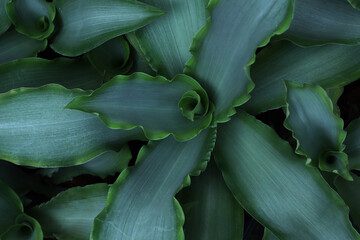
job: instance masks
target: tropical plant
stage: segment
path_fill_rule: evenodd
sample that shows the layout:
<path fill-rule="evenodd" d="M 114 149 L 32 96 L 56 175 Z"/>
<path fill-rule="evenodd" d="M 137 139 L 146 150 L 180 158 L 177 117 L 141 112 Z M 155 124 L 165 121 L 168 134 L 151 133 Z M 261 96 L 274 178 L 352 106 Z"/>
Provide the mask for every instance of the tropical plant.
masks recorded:
<path fill-rule="evenodd" d="M 360 212 L 360 141 L 360 106 L 347 93 L 359 84 L 360 72 L 360 2 L 356 0 L 109 0 L 0 0 L 0 160 L 0 240 L 12 240 L 54 238 L 59 240 L 172 239 L 216 240 L 257 239 L 263 232 L 253 230 L 261 225 L 265 227 L 263 239 L 316 240 L 359 240 Z M 338 106 L 338 100 L 347 97 L 349 101 Z"/>

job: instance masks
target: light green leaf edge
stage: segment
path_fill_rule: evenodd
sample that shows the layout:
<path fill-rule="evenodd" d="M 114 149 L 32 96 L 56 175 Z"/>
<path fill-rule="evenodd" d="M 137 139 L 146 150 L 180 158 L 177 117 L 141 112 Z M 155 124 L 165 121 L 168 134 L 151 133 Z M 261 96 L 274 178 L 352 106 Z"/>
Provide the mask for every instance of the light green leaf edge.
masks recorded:
<path fill-rule="evenodd" d="M 348 0 L 349 3 L 356 9 L 360 10 L 360 1 L 358 0 Z"/>
<path fill-rule="evenodd" d="M 339 148 L 339 152 L 343 151 L 345 148 L 344 142 L 347 134 L 344 130 L 344 124 L 343 120 L 334 113 L 333 104 L 331 100 L 328 96 L 325 90 L 318 85 L 314 85 L 303 83 L 305 84 L 300 84 L 296 82 L 286 81 L 285 79 L 284 83 L 286 91 L 286 99 L 288 98 L 288 88 L 291 87 L 297 89 L 302 89 L 306 87 L 313 87 L 317 92 L 323 99 L 328 109 L 333 115 L 334 119 L 336 119 L 337 126 L 340 133 L 337 139 L 338 144 Z M 284 127 L 292 132 L 292 136 L 296 141 L 297 145 L 295 151 L 297 154 L 305 156 L 307 158 L 306 165 L 316 166 L 317 160 L 313 159 L 310 159 L 306 151 L 301 148 L 301 144 L 295 133 L 290 125 L 289 120 L 290 113 L 289 108 L 289 104 L 287 100 L 286 101 L 286 117 L 284 121 Z M 320 165 L 320 169 L 325 170 L 321 167 Z M 334 172 L 338 174 L 340 173 Z M 348 177 L 351 175 L 347 176 Z"/>
<path fill-rule="evenodd" d="M 177 222 L 176 230 L 177 234 L 177 239 L 184 240 L 184 236 L 183 227 L 185 221 L 185 217 L 181 206 L 175 196 L 179 191 L 185 187 L 190 186 L 191 182 L 190 176 L 198 176 L 205 170 L 209 160 L 210 160 L 211 154 L 215 146 L 217 130 L 217 127 L 205 129 L 209 131 L 205 144 L 208 144 L 207 149 L 207 153 L 199 162 L 198 166 L 184 178 L 184 182 L 182 184 L 178 189 L 174 195 L 173 199 L 176 212 Z M 107 209 L 111 203 L 114 199 L 116 195 L 117 186 L 121 185 L 121 184 L 126 178 L 130 174 L 131 166 L 122 172 L 119 176 L 115 183 L 111 186 L 109 190 L 108 195 L 106 206 L 104 209 L 96 218 L 100 217 L 102 215 L 106 214 Z M 155 141 L 149 141 L 149 143 L 141 148 L 139 152 L 137 157 L 136 164 L 137 164 L 144 160 L 149 152 L 151 152 L 157 145 Z M 94 240 L 93 235 L 97 230 L 96 225 L 94 225 L 90 240 Z"/>
<path fill-rule="evenodd" d="M 217 3 L 223 0 L 210 0 L 207 9 L 209 17 L 208 17 L 206 25 L 197 33 L 190 48 L 192 56 L 185 65 L 184 73 L 189 75 L 193 75 L 197 62 L 196 58 L 196 54 L 202 43 L 206 37 L 210 27 L 211 23 L 211 14 L 212 10 L 216 7 Z M 231 116 L 233 116 L 236 112 L 235 108 L 241 105 L 246 102 L 250 99 L 250 92 L 254 89 L 255 85 L 251 79 L 250 72 L 250 66 L 255 62 L 256 58 L 256 50 L 255 48 L 253 57 L 248 64 L 244 66 L 244 70 L 249 79 L 246 94 L 234 100 L 233 104 L 227 112 L 217 117 L 216 122 L 225 122 L 229 121 Z M 287 16 L 284 20 L 283 23 L 279 25 L 277 30 L 270 36 L 263 41 L 258 47 L 263 47 L 268 44 L 273 36 L 282 34 L 289 28 L 293 17 L 295 2 L 295 0 L 289 0 L 291 3 L 288 12 Z"/>
<path fill-rule="evenodd" d="M 153 77 L 147 74 L 138 72 L 128 76 L 122 75 L 117 76 L 110 81 L 106 83 L 99 88 L 89 96 L 81 96 L 76 98 L 67 105 L 66 108 L 78 110 L 94 114 L 100 118 L 107 126 L 113 129 L 119 129 L 130 130 L 139 127 L 142 129 L 146 137 L 150 140 L 157 140 L 165 138 L 171 134 L 175 137 L 176 140 L 183 141 L 188 140 L 194 137 L 201 131 L 207 127 L 212 123 L 212 114 L 214 109 L 213 105 L 208 98 L 206 91 L 194 80 L 186 75 L 180 74 L 176 76 L 171 80 L 166 79 L 166 78 L 159 75 Z M 170 132 L 152 131 L 146 129 L 141 125 L 127 123 L 123 123 L 112 121 L 101 114 L 97 112 L 86 111 L 76 106 L 80 106 L 83 101 L 85 102 L 87 98 L 97 94 L 98 91 L 104 91 L 105 89 L 110 87 L 118 82 L 122 82 L 131 81 L 132 78 L 140 78 L 145 81 L 152 81 L 156 82 L 169 83 L 175 80 L 174 79 L 185 76 L 183 79 L 186 83 L 191 85 L 195 90 L 200 92 L 203 95 L 207 97 L 208 101 L 204 104 L 208 106 L 206 119 L 204 120 L 202 125 L 190 132 L 186 132 L 181 134 L 175 134 Z"/>
<path fill-rule="evenodd" d="M 17 216 L 17 217 L 14 225 L 12 226 L 5 232 L 0 236 L 0 240 L 25 240 L 37 240 L 43 240 L 43 234 L 42 229 L 38 221 L 35 219 L 23 213 L 22 213 Z M 22 236 L 23 234 L 23 228 L 25 227 L 32 231 L 30 236 L 28 237 Z M 18 237 L 15 239 L 14 238 L 14 237 Z M 20 236 L 21 239 L 19 239 Z"/>
<path fill-rule="evenodd" d="M 16 10 L 16 4 L 15 2 L 20 0 L 9 0 L 6 5 L 6 11 L 9 18 L 14 25 L 17 31 L 30 37 L 35 39 L 42 40 L 50 36 L 52 32 L 53 32 L 55 27 L 53 21 L 54 21 L 56 12 L 55 7 L 51 2 L 48 2 L 44 0 L 34 0 L 39 2 L 39 4 L 43 3 L 44 7 L 48 10 L 48 16 L 41 16 L 43 17 L 37 19 L 37 21 L 41 21 L 40 22 L 45 25 L 47 22 L 47 17 L 49 17 L 48 21 L 48 27 L 45 32 L 44 32 L 40 34 L 35 34 L 30 31 L 27 27 L 22 25 L 21 22 L 23 20 L 21 15 L 20 15 L 20 20 L 18 15 L 17 17 L 18 12 Z M 26 4 L 22 5 L 26 7 Z M 24 18 L 26 17 L 25 15 Z"/>

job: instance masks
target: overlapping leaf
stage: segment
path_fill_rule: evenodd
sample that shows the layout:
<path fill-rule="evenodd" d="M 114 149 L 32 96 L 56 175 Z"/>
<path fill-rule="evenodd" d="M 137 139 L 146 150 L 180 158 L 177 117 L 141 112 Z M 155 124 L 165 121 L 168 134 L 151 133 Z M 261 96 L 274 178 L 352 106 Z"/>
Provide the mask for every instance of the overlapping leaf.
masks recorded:
<path fill-rule="evenodd" d="M 332 45 L 334 44 L 304 48 L 287 41 L 281 41 L 272 43 L 258 54 L 256 61 L 251 69 L 251 76 L 255 84 L 255 89 L 251 93 L 251 99 L 242 107 L 247 111 L 254 114 L 285 105 L 286 90 L 282 80 L 287 80 L 300 83 L 318 84 L 324 88 L 342 87 L 356 80 L 360 77 L 360 46 Z"/>
<path fill-rule="evenodd" d="M 91 239 L 110 239 L 114 240 L 121 239 L 129 239 L 146 240 L 150 239 L 167 240 L 184 239 L 182 228 L 184 217 L 180 206 L 174 196 L 184 185 L 188 185 L 190 180 L 188 174 L 199 174 L 199 171 L 203 169 L 209 159 L 214 143 L 215 134 L 214 129 L 206 129 L 196 137 L 186 142 L 178 142 L 174 140 L 172 136 L 158 142 L 152 142 L 141 150 L 135 166 L 124 171 L 110 189 L 106 208 L 96 217 Z"/>
<path fill-rule="evenodd" d="M 179 140 L 186 140 L 192 138 L 203 129 L 209 126 L 212 119 L 212 115 L 213 107 L 208 98 L 206 93 L 198 83 L 193 79 L 185 75 L 177 75 L 171 82 L 160 76 L 154 77 L 141 73 L 136 73 L 129 76 L 117 76 L 90 95 L 77 98 L 70 103 L 67 107 L 71 109 L 76 109 L 98 115 L 111 128 L 131 129 L 137 126 L 141 126 L 144 130 L 146 136 L 150 139 L 160 139 L 172 134 Z"/>
<path fill-rule="evenodd" d="M 347 133 L 347 136 L 344 143 L 345 143 L 346 147 L 346 153 L 348 154 L 349 162 L 349 168 L 352 169 L 360 170 L 360 141 L 359 143 L 360 135 L 360 118 L 357 119 L 352 121 L 346 129 Z"/>
<path fill-rule="evenodd" d="M 51 45 L 54 50 L 65 56 L 77 56 L 89 51 L 109 40 L 113 38 L 137 29 L 147 24 L 158 17 L 164 14 L 164 12 L 156 8 L 134 0 L 79 0 L 75 1 L 71 0 L 55 0 L 54 3 L 57 9 L 57 13 L 60 21 L 59 29 L 54 40 Z"/>
<path fill-rule="evenodd" d="M 349 180 L 352 179 L 348 169 L 348 156 L 342 151 L 345 147 L 343 143 L 346 133 L 343 129 L 343 120 L 333 113 L 333 105 L 330 99 L 322 88 L 318 86 L 309 85 L 305 84 L 302 86 L 297 83 L 291 82 L 286 82 L 287 94 L 287 106 L 286 113 L 287 117 L 284 124 L 288 129 L 292 131 L 295 139 L 297 139 L 297 152 L 309 158 L 313 165 L 319 166 L 321 170 L 333 172 Z"/>
<path fill-rule="evenodd" d="M 348 210 L 341 198 L 327 184 L 316 169 L 305 165 L 305 159 L 294 154 L 289 144 L 280 139 L 272 129 L 243 112 L 239 112 L 229 123 L 219 125 L 217 143 L 215 149 L 215 158 L 224 175 L 225 181 L 237 199 L 249 213 L 281 239 L 304 240 L 302 239 L 327 240 L 360 239 L 360 235 L 353 229 L 348 218 Z"/>
<path fill-rule="evenodd" d="M 229 117 L 235 113 L 234 107 L 242 104 L 249 99 L 249 92 L 253 89 L 253 84 L 249 78 L 249 67 L 254 61 L 254 52 L 258 46 L 264 46 L 274 34 L 278 34 L 284 32 L 290 24 L 292 15 L 293 1 L 287 0 L 263 0 L 255 1 L 237 0 L 219 1 L 211 0 L 208 7 L 211 12 L 211 19 L 206 26 L 197 35 L 192 45 L 191 50 L 193 57 L 187 62 L 185 72 L 196 79 L 205 88 L 216 107 L 215 114 L 215 120 L 222 122 L 229 120 Z"/>
<path fill-rule="evenodd" d="M 147 26 L 136 31 L 128 36 L 132 43 L 137 46 L 137 50 L 143 54 L 147 61 L 156 72 L 168 78 L 172 78 L 176 75 L 182 73 L 185 67 L 185 64 L 191 56 L 189 49 L 195 35 L 206 23 L 207 14 L 205 10 L 208 0 L 144 0 L 143 2 L 159 8 L 165 11 L 166 15 L 156 20 Z"/>
<path fill-rule="evenodd" d="M 84 95 L 89 93 L 78 89 L 72 90 L 65 89 L 59 85 L 50 85 L 38 88 L 22 88 L 5 93 L 0 95 L 0 140 L 0 157 L 5 160 L 18 164 L 37 167 L 48 167 L 69 166 L 83 163 L 110 149 L 120 149 L 123 144 L 130 140 L 142 138 L 142 134 L 140 129 L 136 129 L 129 131 L 108 129 L 104 123 L 94 115 L 78 111 L 67 109 L 64 107 L 75 97 Z"/>

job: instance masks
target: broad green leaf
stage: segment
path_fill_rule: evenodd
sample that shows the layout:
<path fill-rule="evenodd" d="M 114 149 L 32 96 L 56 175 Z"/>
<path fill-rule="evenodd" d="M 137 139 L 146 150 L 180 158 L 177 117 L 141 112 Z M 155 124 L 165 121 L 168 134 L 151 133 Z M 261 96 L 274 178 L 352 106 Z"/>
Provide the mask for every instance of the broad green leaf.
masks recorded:
<path fill-rule="evenodd" d="M 262 239 L 263 240 L 279 240 L 279 238 L 278 238 L 267 228 L 265 228 L 264 235 Z"/>
<path fill-rule="evenodd" d="M 71 90 L 66 89 L 59 85 L 48 85 L 40 88 L 22 88 L 10 91 L 4 94 L 0 94 L 0 158 L 17 164 L 38 167 L 49 167 L 68 166 L 80 164 L 86 162 L 104 152 L 111 149 L 114 150 L 119 149 L 125 143 L 130 140 L 142 138 L 141 130 L 137 128 L 131 131 L 109 129 L 101 120 L 94 115 L 75 110 L 65 109 L 65 106 L 76 97 L 91 93 L 79 89 Z"/>
<path fill-rule="evenodd" d="M 143 2 L 159 8 L 165 11 L 166 15 L 156 20 L 147 26 L 138 30 L 127 36 L 132 42 L 136 41 L 139 45 L 139 51 L 141 51 L 147 61 L 157 73 L 168 78 L 173 78 L 175 75 L 183 73 L 185 67 L 185 63 L 190 59 L 191 55 L 189 49 L 195 35 L 206 23 L 206 6 L 209 0 L 143 0 Z"/>
<path fill-rule="evenodd" d="M 343 151 L 345 147 L 343 143 L 347 133 L 343 129 L 344 124 L 342 119 L 333 113 L 333 105 L 330 98 L 327 96 L 326 91 L 319 86 L 305 84 L 303 85 L 293 82 L 285 82 L 287 90 L 287 99 L 286 118 L 284 122 L 284 126 L 293 132 L 293 136 L 297 141 L 297 147 L 296 152 L 310 158 L 307 163 L 311 163 L 315 166 L 319 166 L 321 170 L 332 172 L 338 174 L 348 180 L 352 179 L 348 169 L 348 157 Z"/>
<path fill-rule="evenodd" d="M 39 58 L 26 58 L 0 65 L 0 93 L 6 92 L 12 89 L 23 87 L 39 87 L 46 84 L 55 83 L 60 84 L 68 88 L 96 89 L 101 86 L 103 77 L 94 70 L 86 60 L 81 58 L 75 59 L 58 58 L 54 60 L 47 60 Z"/>
<path fill-rule="evenodd" d="M 17 31 L 13 29 L 9 29 L 9 30 L 0 36 L 0 64 L 19 59 L 27 57 L 34 57 L 38 53 L 46 48 L 47 42 L 46 40 L 41 40 L 43 41 L 33 39 L 26 36 L 17 32 Z"/>
<path fill-rule="evenodd" d="M 349 3 L 355 8 L 360 10 L 360 1 L 358 0 L 348 0 Z"/>
<path fill-rule="evenodd" d="M 281 239 L 302 240 L 306 239 L 319 240 L 345 240 L 360 239 L 360 235 L 353 229 L 348 218 L 348 209 L 340 197 L 329 186 L 316 169 L 305 165 L 305 159 L 295 154 L 289 144 L 281 139 L 271 128 L 243 112 L 239 112 L 229 123 L 219 125 L 217 142 L 215 149 L 215 158 L 223 174 L 225 181 L 237 199 L 245 209 L 263 225 L 271 230 L 275 235 Z"/>
<path fill-rule="evenodd" d="M 6 13 L 6 3 L 9 1 L 7 0 L 0 0 L 0 35 L 7 31 L 11 24 L 11 22 Z"/>
<path fill-rule="evenodd" d="M 359 118 L 355 120 L 354 120 L 348 125 L 346 129 L 347 133 L 347 136 L 344 143 L 345 143 L 346 148 L 345 152 L 347 153 L 349 160 L 349 168 L 352 169 L 360 170 L 360 140 L 359 142 L 360 136 L 360 118 Z"/>
<path fill-rule="evenodd" d="M 26 35 L 32 38 L 39 39 L 41 40 L 46 38 L 53 32 L 54 28 L 53 21 L 55 17 L 55 8 L 53 4 L 48 2 L 45 0 L 8 0 L 6 7 L 6 11 L 9 18 L 14 25 L 17 31 Z"/>
<path fill-rule="evenodd" d="M 186 140 L 192 138 L 211 123 L 213 107 L 209 101 L 206 93 L 198 83 L 193 79 L 185 75 L 178 75 L 171 81 L 160 76 L 154 77 L 141 73 L 136 73 L 129 76 L 117 76 L 100 88 L 96 90 L 89 96 L 83 96 L 75 99 L 66 107 L 72 109 L 76 109 L 98 115 L 110 128 L 119 129 L 131 129 L 137 126 L 141 126 L 144 130 L 145 134 L 148 139 L 159 139 L 164 138 L 171 133 L 179 140 Z"/>
<path fill-rule="evenodd" d="M 14 224 L 17 216 L 23 212 L 23 207 L 21 201 L 14 191 L 4 183 L 0 180 L 0 232 L 0 236 L 10 227 Z"/>
<path fill-rule="evenodd" d="M 33 218 L 25 214 L 20 214 L 16 219 L 15 224 L 13 225 L 3 234 L 0 237 L 1 240 L 43 240 L 43 235 L 41 227 L 39 223 Z"/>
<path fill-rule="evenodd" d="M 339 99 L 343 93 L 344 91 L 344 87 L 341 87 L 337 88 L 332 88 L 326 89 L 327 94 L 331 100 L 333 105 L 333 111 L 336 115 L 340 117 L 341 113 L 341 111 L 337 103 Z"/>
<path fill-rule="evenodd" d="M 182 190 L 177 196 L 185 214 L 185 222 L 184 227 L 185 239 L 190 240 L 215 240 L 224 239 L 229 240 L 242 239 L 243 229 L 243 210 L 227 187 L 224 181 L 220 171 L 217 167 L 213 159 L 209 163 L 205 172 L 198 177 L 193 177 L 191 180 L 191 186 Z"/>
<path fill-rule="evenodd" d="M 48 237 L 55 237 L 59 240 L 85 240 L 89 239 L 94 219 L 99 212 L 105 207 L 109 186 L 106 184 L 96 184 L 83 187 L 75 187 L 61 193 L 48 202 L 35 207 L 28 211 L 29 215 L 37 219 L 41 225 L 45 236 Z"/>
<path fill-rule="evenodd" d="M 295 42 L 298 44 L 307 46 L 312 45 L 316 45 L 328 43 L 334 43 L 357 44 L 360 40 L 360 24 L 357 23 L 360 21 L 360 12 L 352 7 L 346 0 L 296 0 L 294 16 L 289 29 L 282 35 L 278 38 L 285 38 Z"/>
<path fill-rule="evenodd" d="M 256 61 L 251 68 L 251 77 L 255 84 L 255 89 L 251 93 L 251 99 L 242 107 L 248 112 L 255 114 L 271 109 L 277 108 L 285 105 L 286 90 L 282 80 L 286 80 L 301 83 L 317 84 L 324 88 L 335 88 L 344 86 L 356 80 L 360 77 L 360 46 L 356 46 L 336 45 L 332 44 L 321 46 L 308 47 L 304 48 L 287 41 L 281 41 L 272 43 L 258 54 Z"/>
<path fill-rule="evenodd" d="M 56 169 L 50 176 L 53 182 L 57 184 L 65 182 L 70 180 L 74 177 L 84 174 L 88 174 L 99 177 L 104 178 L 107 176 L 115 174 L 116 172 L 120 172 L 126 168 L 127 168 L 129 162 L 132 157 L 129 147 L 126 144 L 119 152 L 111 151 L 105 152 L 91 160 L 83 164 L 76 166 L 60 168 L 56 171 Z M 49 169 L 42 169 L 46 172 Z"/>
<path fill-rule="evenodd" d="M 56 52 L 66 56 L 77 56 L 89 51 L 111 39 L 121 35 L 135 30 L 142 27 L 158 17 L 164 14 L 164 12 L 156 8 L 134 0 L 55 0 L 54 3 L 57 9 L 57 13 L 61 21 L 59 30 L 51 46 Z"/>
<path fill-rule="evenodd" d="M 8 162 L 0 160 L 0 180 L 7 184 L 10 187 L 21 197 L 28 193 L 29 191 L 33 191 L 45 195 L 52 195 L 57 190 L 53 186 L 42 181 L 39 176 L 32 174 L 27 173 L 23 171 L 20 167 L 14 165 Z"/>
<path fill-rule="evenodd" d="M 193 77 L 205 88 L 216 107 L 215 114 L 215 121 L 222 122 L 229 120 L 229 117 L 235 113 L 234 107 L 241 105 L 250 98 L 249 93 L 254 87 L 252 82 L 249 77 L 249 67 L 254 61 L 254 52 L 258 46 L 263 46 L 267 44 L 271 36 L 284 32 L 290 24 L 292 16 L 293 4 L 293 0 L 259 0 L 255 1 L 239 0 L 211 0 L 208 7 L 211 12 L 211 19 L 205 27 L 197 34 L 191 47 L 193 57 L 187 62 L 186 66 L 185 73 Z"/>
<path fill-rule="evenodd" d="M 358 226 L 360 226 L 360 204 L 359 206 L 360 198 L 360 191 L 359 193 L 360 185 L 360 177 L 352 173 L 352 177 L 354 181 L 350 182 L 340 178 L 337 178 L 334 183 L 337 191 L 342 198 L 349 207 L 350 209 L 350 215 Z"/>
<path fill-rule="evenodd" d="M 132 65 L 132 61 L 129 59 L 130 55 L 130 48 L 128 42 L 122 37 L 118 37 L 108 41 L 100 46 L 94 49 L 87 54 L 88 58 L 93 65 L 101 74 L 105 76 L 106 79 L 110 79 L 116 75 L 128 73 L 127 72 L 131 69 Z"/>
<path fill-rule="evenodd" d="M 91 239 L 110 239 L 112 240 L 123 239 L 149 240 L 147 239 L 167 240 L 184 239 L 182 228 L 184 221 L 183 213 L 179 204 L 174 196 L 184 185 L 188 185 L 190 181 L 189 174 L 199 174 L 199 171 L 204 169 L 209 157 L 215 142 L 215 129 L 206 129 L 196 137 L 186 142 L 178 142 L 171 136 L 161 141 L 150 143 L 141 149 L 135 166 L 124 171 L 110 188 L 106 208 L 95 218 Z"/>

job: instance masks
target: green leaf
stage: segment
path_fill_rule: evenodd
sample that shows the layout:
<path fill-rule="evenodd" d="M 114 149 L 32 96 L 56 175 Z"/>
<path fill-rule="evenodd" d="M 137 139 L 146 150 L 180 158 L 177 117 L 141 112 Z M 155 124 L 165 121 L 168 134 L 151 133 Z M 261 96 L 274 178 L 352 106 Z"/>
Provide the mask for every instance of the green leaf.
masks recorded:
<path fill-rule="evenodd" d="M 360 225 L 360 204 L 359 206 L 360 198 L 360 191 L 359 193 L 360 185 L 360 177 L 354 174 L 352 174 L 352 179 L 353 177 L 354 181 L 350 182 L 340 178 L 337 178 L 334 183 L 337 191 L 341 197 L 349 207 L 350 209 L 350 214 L 352 218 L 359 227 Z"/>
<path fill-rule="evenodd" d="M 14 25 L 17 31 L 26 35 L 32 38 L 41 40 L 47 38 L 53 32 L 54 28 L 53 21 L 55 17 L 55 8 L 53 4 L 48 2 L 44 0 L 8 0 L 6 7 L 6 11 L 9 18 Z"/>
<path fill-rule="evenodd" d="M 0 64 L 19 59 L 27 57 L 35 57 L 38 53 L 46 48 L 47 42 L 46 40 L 39 41 L 28 37 L 24 35 L 19 33 L 15 29 L 10 29 L 2 35 L 0 35 Z"/>
<path fill-rule="evenodd" d="M 282 80 L 286 80 L 301 83 L 317 84 L 324 88 L 335 88 L 344 86 L 356 80 L 360 77 L 360 46 L 330 45 L 308 47 L 304 48 L 287 41 L 281 41 L 272 43 L 258 54 L 256 61 L 251 68 L 251 75 L 256 87 L 251 93 L 251 99 L 242 107 L 248 112 L 255 114 L 285 105 L 286 90 Z"/>
<path fill-rule="evenodd" d="M 360 1 L 358 0 L 348 0 L 349 3 L 355 8 L 359 10 L 360 10 Z"/>
<path fill-rule="evenodd" d="M 141 149 L 135 166 L 124 171 L 110 189 L 106 207 L 95 219 L 91 239 L 138 239 L 136 240 L 147 239 L 168 240 L 183 239 L 183 235 L 182 226 L 184 222 L 184 218 L 183 213 L 179 204 L 173 196 L 185 185 L 190 183 L 189 174 L 199 174 L 199 171 L 204 169 L 209 157 L 215 142 L 215 129 L 206 129 L 196 137 L 189 141 L 185 142 L 177 142 L 170 136 L 162 141 L 152 142 Z"/>
<path fill-rule="evenodd" d="M 209 101 L 206 93 L 200 85 L 193 79 L 185 75 L 178 75 L 171 81 L 160 76 L 154 77 L 141 73 L 136 73 L 129 76 L 117 76 L 100 88 L 96 90 L 89 96 L 84 96 L 74 99 L 66 108 L 75 109 L 96 114 L 111 128 L 131 129 L 137 126 L 141 126 L 144 130 L 145 134 L 148 139 L 159 139 L 164 138 L 170 134 L 173 134 L 177 140 L 187 140 L 193 137 L 210 124 L 212 119 L 213 106 Z M 183 101 L 184 97 L 189 97 L 189 90 L 196 95 L 191 100 L 191 104 L 187 104 Z M 194 114 L 194 121 L 191 121 L 185 117 L 191 118 Z M 201 110 L 199 111 L 198 105 L 201 105 Z"/>
<path fill-rule="evenodd" d="M 236 239 L 242 239 L 243 229 L 243 211 L 241 207 L 235 199 L 232 194 L 226 186 L 220 171 L 217 167 L 214 160 L 212 159 L 207 166 L 206 171 L 199 176 L 192 178 L 191 186 L 180 191 L 177 196 L 185 214 L 185 223 L 184 227 L 185 239 L 190 240 L 214 240 L 225 239 L 229 240 Z"/>
<path fill-rule="evenodd" d="M 334 114 L 336 114 L 339 118 L 341 114 L 341 111 L 337 103 L 339 99 L 343 93 L 344 91 L 344 87 L 340 87 L 336 88 L 332 88 L 326 89 L 327 94 L 331 100 L 333 104 L 333 110 Z"/>
<path fill-rule="evenodd" d="M 136 42 L 139 46 L 138 50 L 144 55 L 146 60 L 157 73 L 168 78 L 173 78 L 175 75 L 183 73 L 186 63 L 191 56 L 189 49 L 193 39 L 196 34 L 206 23 L 207 14 L 205 8 L 209 0 L 142 0 L 146 3 L 164 10 L 167 14 L 153 22 L 147 26 L 127 35 L 131 42 Z"/>
<path fill-rule="evenodd" d="M 271 128 L 243 112 L 239 112 L 229 123 L 219 125 L 217 142 L 215 149 L 215 158 L 222 172 L 226 183 L 237 199 L 245 209 L 263 225 L 268 228 L 280 239 L 302 240 L 306 239 L 319 240 L 329 240 L 360 239 L 360 235 L 353 229 L 348 218 L 348 209 L 340 197 L 329 186 L 316 169 L 305 165 L 305 159 L 295 154 L 289 144 L 281 139 Z"/>
<path fill-rule="evenodd" d="M 264 235 L 262 239 L 263 240 L 279 240 L 279 238 L 278 238 L 267 228 L 265 228 Z"/>
<path fill-rule="evenodd" d="M 85 92 L 79 89 L 71 90 L 66 89 L 59 85 L 48 85 L 40 88 L 22 88 L 5 93 L 0 95 L 0 100 L 2 104 L 0 106 L 0 158 L 18 164 L 37 167 L 48 167 L 69 166 L 84 163 L 106 151 L 119 149 L 123 144 L 130 140 L 142 138 L 141 129 L 135 129 L 131 131 L 109 129 L 102 121 L 92 114 L 66 109 L 65 107 L 73 98 L 87 94 L 91 92 Z"/>
<path fill-rule="evenodd" d="M 141 56 L 138 52 L 138 51 L 133 49 L 132 51 L 131 49 L 131 58 L 133 62 L 132 67 L 129 73 L 127 74 L 129 75 L 136 72 L 142 72 L 152 76 L 156 76 L 157 75 L 148 65 L 145 61 L 143 56 Z"/>
<path fill-rule="evenodd" d="M 54 60 L 47 60 L 39 58 L 26 58 L 0 65 L 0 93 L 6 92 L 12 89 L 23 87 L 39 87 L 46 84 L 55 83 L 60 84 L 68 88 L 96 89 L 101 86 L 103 77 L 95 71 L 85 59 L 74 59 L 58 58 Z"/>
<path fill-rule="evenodd" d="M 75 187 L 61 193 L 48 202 L 35 207 L 29 210 L 29 214 L 37 219 L 40 223 L 46 237 L 55 237 L 59 240 L 84 240 L 89 239 L 94 219 L 99 212 L 105 207 L 109 186 L 106 184 L 95 184 L 84 187 Z"/>
<path fill-rule="evenodd" d="M 289 29 L 282 35 L 278 37 L 288 39 L 298 44 L 306 46 L 330 43 L 357 44 L 360 40 L 360 24 L 357 23 L 360 21 L 360 12 L 352 7 L 347 1 L 343 0 L 297 0 L 295 6 L 294 16 Z"/>
<path fill-rule="evenodd" d="M 310 158 L 307 163 L 311 163 L 315 166 L 319 166 L 321 170 L 332 172 L 338 174 L 348 180 L 352 180 L 351 176 L 348 169 L 348 158 L 346 154 L 342 152 L 345 147 L 343 143 L 347 133 L 343 129 L 344 124 L 342 119 L 333 113 L 333 105 L 330 98 L 327 96 L 326 91 L 319 86 L 305 84 L 301 85 L 297 83 L 285 81 L 287 92 L 287 99 L 286 118 L 284 122 L 284 126 L 293 132 L 293 136 L 297 141 L 297 145 L 296 152 Z"/>
<path fill-rule="evenodd" d="M 0 35 L 7 31 L 10 26 L 11 26 L 11 22 L 6 13 L 6 2 L 7 4 L 8 0 L 0 0 Z"/>
<path fill-rule="evenodd" d="M 108 151 L 103 153 L 91 160 L 83 164 L 77 166 L 60 168 L 56 171 L 55 169 L 43 169 L 42 175 L 50 170 L 55 171 L 49 175 L 53 182 L 57 184 L 65 182 L 70 180 L 74 177 L 84 174 L 88 174 L 99 177 L 104 178 L 117 172 L 120 172 L 126 168 L 127 168 L 129 162 L 132 157 L 129 147 L 126 145 L 118 152 L 112 151 Z"/>
<path fill-rule="evenodd" d="M 354 120 L 348 125 L 346 129 L 347 133 L 347 136 L 345 140 L 346 149 L 345 152 L 347 153 L 349 161 L 349 168 L 352 169 L 360 170 L 360 141 L 359 143 L 360 135 L 360 118 Z"/>
<path fill-rule="evenodd" d="M 252 82 L 249 77 L 249 67 L 254 61 L 254 53 L 257 47 L 266 45 L 273 34 L 279 34 L 285 31 L 289 25 L 291 20 L 293 7 L 293 1 L 289 0 L 260 0 L 256 1 L 238 0 L 211 0 L 208 7 L 211 12 L 211 18 L 206 26 L 197 34 L 191 47 L 193 57 L 187 62 L 186 66 L 185 73 L 197 79 L 201 85 L 205 88 L 216 107 L 215 113 L 215 121 L 222 122 L 229 120 L 229 117 L 235 113 L 234 107 L 241 105 L 250 98 L 249 93 L 254 87 Z"/>
<path fill-rule="evenodd" d="M 10 227 L 15 223 L 16 218 L 19 214 L 23 212 L 23 207 L 21 201 L 14 191 L 4 183 L 0 180 L 0 235 L 3 233 Z"/>
<path fill-rule="evenodd" d="M 54 3 L 57 9 L 59 17 L 61 21 L 59 30 L 51 46 L 56 52 L 66 56 L 77 56 L 89 51 L 111 39 L 121 35 L 135 30 L 142 27 L 158 17 L 164 14 L 164 12 L 156 8 L 134 0 L 79 0 L 75 1 L 71 0 L 55 0 Z"/>
<path fill-rule="evenodd" d="M 25 214 L 20 214 L 16 219 L 15 224 L 12 226 L 2 235 L 0 237 L 1 240 L 43 240 L 43 235 L 41 227 L 39 223 L 33 218 Z"/>
<path fill-rule="evenodd" d="M 129 61 L 130 53 L 130 48 L 128 42 L 122 37 L 118 37 L 108 41 L 100 46 L 94 49 L 87 54 L 89 60 L 92 64 L 101 74 L 105 76 L 105 79 L 110 79 L 116 75 L 128 73 L 127 72 L 131 69 L 132 65 L 132 61 Z"/>

